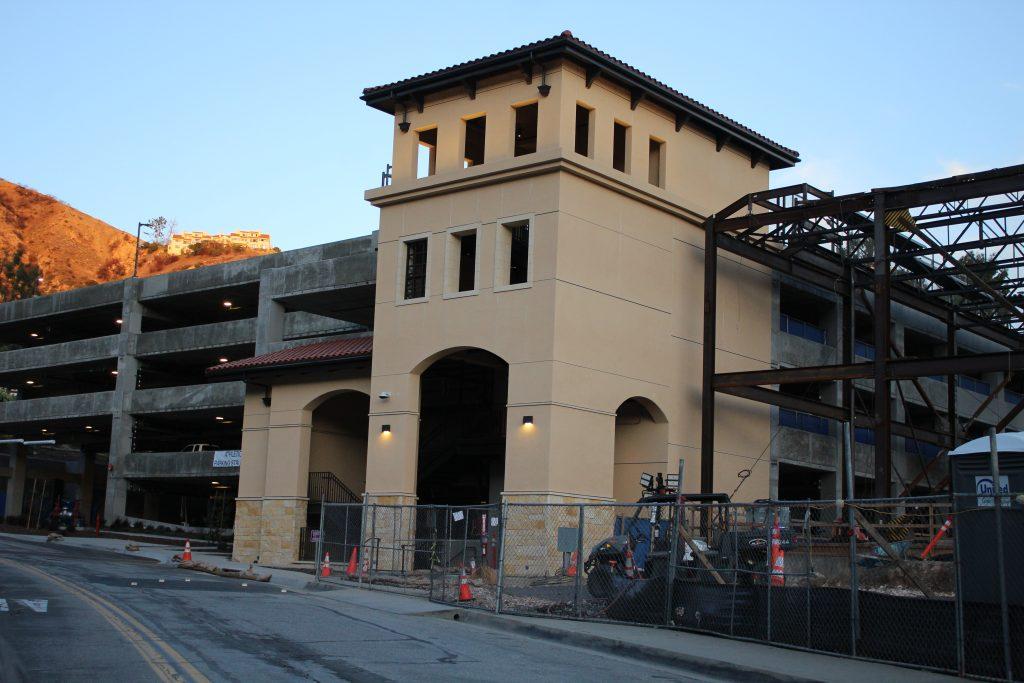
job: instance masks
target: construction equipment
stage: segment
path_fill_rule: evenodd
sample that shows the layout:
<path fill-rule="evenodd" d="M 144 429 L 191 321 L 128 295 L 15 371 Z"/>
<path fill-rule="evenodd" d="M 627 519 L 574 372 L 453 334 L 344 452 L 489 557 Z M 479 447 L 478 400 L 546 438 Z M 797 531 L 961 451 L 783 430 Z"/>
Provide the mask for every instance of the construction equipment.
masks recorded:
<path fill-rule="evenodd" d="M 644 582 L 657 583 L 662 586 L 669 575 L 673 528 L 680 534 L 678 557 L 674 573 L 675 591 L 690 583 L 702 583 L 711 580 L 720 585 L 727 583 L 723 575 L 727 573 L 730 581 L 754 583 L 759 575 L 755 572 L 735 571 L 739 569 L 756 569 L 767 565 L 774 520 L 768 517 L 766 504 L 764 517 L 742 525 L 732 525 L 727 513 L 712 521 L 716 510 L 726 510 L 731 498 L 725 493 L 678 493 L 676 477 L 670 476 L 667 482 L 660 473 L 653 477 L 646 473 L 641 479 L 643 493 L 631 518 L 620 517 L 616 521 L 616 534 L 603 540 L 592 549 L 584 565 L 587 590 L 596 599 L 614 599 L 640 591 Z M 778 530 L 778 552 L 784 552 L 793 542 L 792 532 L 781 526 Z M 686 509 L 699 518 L 693 528 L 689 528 L 685 516 Z"/>

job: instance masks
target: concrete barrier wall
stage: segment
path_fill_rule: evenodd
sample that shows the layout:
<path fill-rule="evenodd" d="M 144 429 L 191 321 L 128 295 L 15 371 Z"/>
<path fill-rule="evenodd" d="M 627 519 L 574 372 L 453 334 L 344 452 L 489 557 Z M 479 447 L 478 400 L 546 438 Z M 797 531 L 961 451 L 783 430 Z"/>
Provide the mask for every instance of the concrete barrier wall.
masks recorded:
<path fill-rule="evenodd" d="M 239 320 L 143 333 L 139 335 L 136 348 L 136 355 L 140 357 L 191 350 L 255 343 L 256 327 L 256 318 Z"/>
<path fill-rule="evenodd" d="M 120 303 L 123 299 L 124 281 L 119 281 L 65 291 L 45 296 L 39 296 L 0 304 L 0 324 L 22 320 Z"/>
<path fill-rule="evenodd" d="M 245 384 L 241 381 L 140 390 L 134 393 L 131 412 L 137 414 L 186 411 L 233 406 L 241 407 L 244 402 Z"/>
<path fill-rule="evenodd" d="M 114 392 L 108 391 L 54 397 L 0 402 L 0 424 L 100 415 L 111 414 Z"/>
<path fill-rule="evenodd" d="M 209 451 L 195 452 L 131 453 L 126 456 L 123 469 L 123 477 L 134 478 L 235 477 L 239 475 L 239 467 L 213 467 L 214 451 Z"/>
<path fill-rule="evenodd" d="M 84 363 L 115 358 L 117 354 L 118 335 L 106 336 L 79 340 L 44 346 L 7 351 L 0 353 L 0 373 Z"/>

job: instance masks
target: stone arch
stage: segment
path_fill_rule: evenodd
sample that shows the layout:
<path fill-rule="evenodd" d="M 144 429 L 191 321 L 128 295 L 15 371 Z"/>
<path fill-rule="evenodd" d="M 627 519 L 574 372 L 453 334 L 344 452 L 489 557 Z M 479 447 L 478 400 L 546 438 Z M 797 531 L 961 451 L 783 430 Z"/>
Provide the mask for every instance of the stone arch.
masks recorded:
<path fill-rule="evenodd" d="M 666 414 L 654 401 L 642 396 L 633 396 L 620 403 L 615 412 L 614 449 L 614 497 L 621 502 L 633 502 L 641 496 L 640 475 L 645 472 L 653 474 L 666 472 L 668 457 L 668 420 Z"/>
<path fill-rule="evenodd" d="M 469 351 L 474 351 L 483 352 L 492 356 L 504 363 L 507 367 L 508 361 L 499 354 L 490 349 L 484 347 L 472 345 L 461 345 L 446 348 L 432 353 L 425 357 L 410 370 L 410 374 L 420 376 L 428 369 L 440 360 L 446 357 Z"/>
<path fill-rule="evenodd" d="M 462 504 L 498 503 L 503 485 L 505 469 L 505 422 L 508 397 L 508 363 L 490 350 L 474 347 L 456 347 L 432 354 L 414 368 L 419 377 L 419 425 L 417 449 L 416 491 L 419 503 Z"/>
<path fill-rule="evenodd" d="M 324 480 L 320 485 L 333 489 L 329 497 L 351 498 L 333 482 L 336 480 L 357 497 L 365 490 L 368 425 L 370 398 L 366 392 L 352 389 L 339 389 L 325 392 L 309 401 L 303 410 L 309 413 L 310 437 L 308 471 Z"/>

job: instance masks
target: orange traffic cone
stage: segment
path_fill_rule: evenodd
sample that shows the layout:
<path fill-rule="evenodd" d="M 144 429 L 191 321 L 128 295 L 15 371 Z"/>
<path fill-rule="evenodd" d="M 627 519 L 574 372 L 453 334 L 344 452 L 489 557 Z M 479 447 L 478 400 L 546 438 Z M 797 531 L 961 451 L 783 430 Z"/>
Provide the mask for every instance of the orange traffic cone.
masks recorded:
<path fill-rule="evenodd" d="M 357 548 L 354 547 L 351 554 L 349 562 L 346 569 L 346 576 L 351 577 L 355 576 L 358 571 L 358 553 Z"/>
<path fill-rule="evenodd" d="M 626 577 L 631 579 L 636 578 L 636 574 L 633 553 L 631 549 L 627 546 L 625 558 L 625 571 Z"/>
<path fill-rule="evenodd" d="M 331 576 L 329 551 L 325 553 L 320 576 L 324 578 Z"/>
<path fill-rule="evenodd" d="M 569 577 L 575 577 L 577 574 L 577 564 L 578 556 L 577 551 L 573 551 L 570 558 L 570 562 L 565 574 Z"/>
<path fill-rule="evenodd" d="M 777 517 L 773 527 L 771 538 L 771 577 L 770 582 L 772 586 L 784 586 L 785 582 L 784 569 L 784 552 L 781 547 L 781 531 Z"/>
<path fill-rule="evenodd" d="M 190 542 L 187 538 L 184 549 L 182 557 L 182 562 L 188 562 L 192 561 L 192 556 Z"/>
<path fill-rule="evenodd" d="M 471 601 L 474 599 L 469 584 L 467 575 L 465 571 L 465 567 L 462 567 L 460 581 L 458 601 L 460 602 Z"/>

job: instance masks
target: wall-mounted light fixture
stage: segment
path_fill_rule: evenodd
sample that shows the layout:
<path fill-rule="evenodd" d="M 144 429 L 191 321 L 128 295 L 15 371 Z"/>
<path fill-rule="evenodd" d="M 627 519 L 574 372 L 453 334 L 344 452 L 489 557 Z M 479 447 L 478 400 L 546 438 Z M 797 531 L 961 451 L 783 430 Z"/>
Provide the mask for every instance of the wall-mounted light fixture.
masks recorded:
<path fill-rule="evenodd" d="M 402 121 L 398 124 L 401 132 L 406 133 L 409 131 L 411 123 L 407 121 L 407 107 L 403 105 L 403 116 Z"/>
<path fill-rule="evenodd" d="M 527 415 L 522 418 L 522 421 L 523 425 L 533 425 L 534 423 L 534 419 L 532 415 Z"/>
<path fill-rule="evenodd" d="M 383 424 L 381 427 L 381 434 L 384 435 L 390 435 L 391 433 L 391 425 L 389 424 Z"/>
<path fill-rule="evenodd" d="M 541 82 L 538 86 L 538 91 L 542 97 L 546 97 L 550 94 L 551 86 L 546 83 L 546 69 L 542 63 L 541 68 Z"/>

